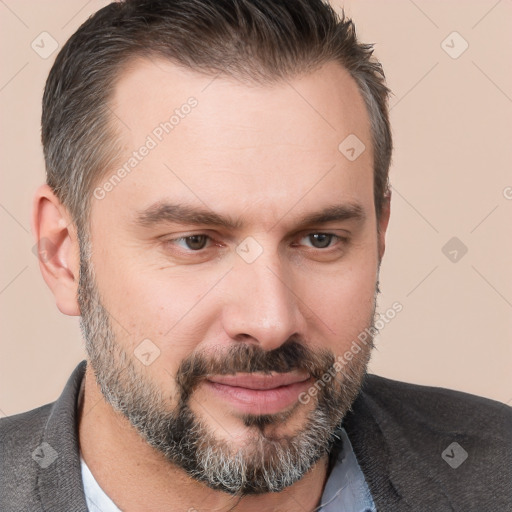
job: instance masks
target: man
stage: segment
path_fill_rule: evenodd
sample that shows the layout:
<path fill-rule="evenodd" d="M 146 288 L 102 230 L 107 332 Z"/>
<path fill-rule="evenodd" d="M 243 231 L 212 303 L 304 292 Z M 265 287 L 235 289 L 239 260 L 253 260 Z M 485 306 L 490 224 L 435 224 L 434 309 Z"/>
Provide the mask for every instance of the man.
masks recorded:
<path fill-rule="evenodd" d="M 80 316 L 88 359 L 77 367 L 58 401 L 30 412 L 2 420 L 0 510 L 13 511 L 253 511 L 387 511 L 510 510 L 512 506 L 512 413 L 502 404 L 453 391 L 409 385 L 366 374 L 376 328 L 378 278 L 390 212 L 388 173 L 392 149 L 384 75 L 369 46 L 357 42 L 353 25 L 319 0 L 126 0 L 101 9 L 74 34 L 58 55 L 47 82 L 43 103 L 42 134 L 48 182 L 37 191 L 32 224 L 41 249 L 40 267 L 62 313 Z"/>

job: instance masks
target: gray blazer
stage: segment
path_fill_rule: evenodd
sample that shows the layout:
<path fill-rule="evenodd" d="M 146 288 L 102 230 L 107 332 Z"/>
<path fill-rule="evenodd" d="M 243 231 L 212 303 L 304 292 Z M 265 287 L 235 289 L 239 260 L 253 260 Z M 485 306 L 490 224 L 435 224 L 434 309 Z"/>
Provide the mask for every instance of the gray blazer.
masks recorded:
<path fill-rule="evenodd" d="M 360 394 L 343 422 L 379 512 L 417 511 L 422 512 L 499 512 L 512 511 L 512 409 L 500 403 L 472 395 L 439 388 L 412 385 L 368 374 Z M 86 365 L 84 360 L 73 372 L 60 398 L 55 402 L 25 413 L 0 420 L 0 512 L 87 512 L 81 476 L 76 417 L 76 404 Z"/>

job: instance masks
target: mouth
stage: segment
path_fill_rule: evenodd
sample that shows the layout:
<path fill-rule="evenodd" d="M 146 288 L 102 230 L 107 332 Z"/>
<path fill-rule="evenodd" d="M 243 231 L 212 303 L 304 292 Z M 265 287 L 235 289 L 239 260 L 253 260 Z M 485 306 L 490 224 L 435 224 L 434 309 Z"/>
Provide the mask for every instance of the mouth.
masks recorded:
<path fill-rule="evenodd" d="M 267 414 L 275 414 L 283 411 L 296 403 L 301 392 L 307 389 L 310 384 L 311 378 L 309 374 L 298 372 L 267 374 L 260 373 L 227 375 L 210 375 L 205 382 L 208 389 L 214 396 L 231 405 L 239 412 L 246 414 L 260 415 Z"/>

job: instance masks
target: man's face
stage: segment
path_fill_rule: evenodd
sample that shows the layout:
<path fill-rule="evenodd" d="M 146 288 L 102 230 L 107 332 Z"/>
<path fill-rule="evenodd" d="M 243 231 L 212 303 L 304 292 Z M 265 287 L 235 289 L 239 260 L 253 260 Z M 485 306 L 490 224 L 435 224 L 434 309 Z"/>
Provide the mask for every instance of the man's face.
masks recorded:
<path fill-rule="evenodd" d="M 119 79 L 111 108 L 121 139 L 121 155 L 117 166 L 96 184 L 104 190 L 92 200 L 89 238 L 92 248 L 90 261 L 82 260 L 80 303 L 89 356 L 105 398 L 125 415 L 144 437 L 172 461 L 212 487 L 229 492 L 258 493 L 280 490 L 303 476 L 328 448 L 332 433 L 354 399 L 366 369 L 371 343 L 363 347 L 327 384 L 319 386 L 318 381 L 373 322 L 379 261 L 379 248 L 373 194 L 373 159 L 368 115 L 354 81 L 334 62 L 305 77 L 267 86 L 245 85 L 219 77 L 215 79 L 186 71 L 164 61 L 137 60 Z M 367 147 L 354 161 L 337 148 L 351 134 Z M 106 183 L 126 162 L 125 171 Z"/>

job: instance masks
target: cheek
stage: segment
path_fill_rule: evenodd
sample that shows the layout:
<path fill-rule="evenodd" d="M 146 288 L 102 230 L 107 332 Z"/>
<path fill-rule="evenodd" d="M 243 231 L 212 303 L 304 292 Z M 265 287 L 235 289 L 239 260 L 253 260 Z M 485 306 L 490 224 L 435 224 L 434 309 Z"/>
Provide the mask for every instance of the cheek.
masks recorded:
<path fill-rule="evenodd" d="M 155 375 L 160 375 L 159 379 L 175 374 L 181 361 L 197 348 L 198 344 L 207 337 L 207 332 L 215 316 L 207 301 L 203 299 L 211 287 L 211 283 L 206 279 L 199 279 L 194 275 L 179 276 L 163 271 L 145 270 L 119 266 L 110 271 L 105 267 L 97 273 L 97 282 L 101 284 L 102 303 L 109 313 L 117 340 L 131 356 L 136 356 L 143 350 L 153 352 L 158 355 L 148 369 Z"/>
<path fill-rule="evenodd" d="M 310 339 L 314 342 L 318 340 L 325 340 L 324 345 L 338 354 L 345 351 L 358 336 L 362 332 L 371 324 L 374 308 L 377 273 L 372 261 L 365 264 L 351 265 L 341 268 L 336 272 L 313 280 L 305 275 L 300 287 L 301 291 L 298 295 L 306 306 L 303 314 L 309 318 Z M 310 310 L 308 315 L 306 309 Z"/>

